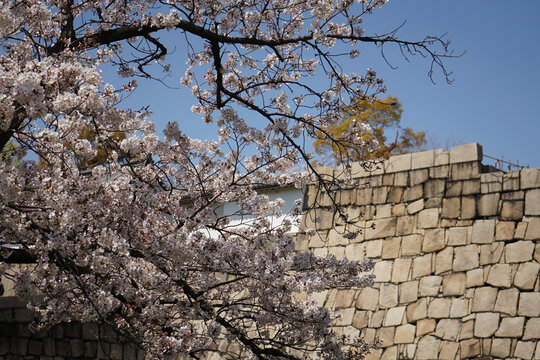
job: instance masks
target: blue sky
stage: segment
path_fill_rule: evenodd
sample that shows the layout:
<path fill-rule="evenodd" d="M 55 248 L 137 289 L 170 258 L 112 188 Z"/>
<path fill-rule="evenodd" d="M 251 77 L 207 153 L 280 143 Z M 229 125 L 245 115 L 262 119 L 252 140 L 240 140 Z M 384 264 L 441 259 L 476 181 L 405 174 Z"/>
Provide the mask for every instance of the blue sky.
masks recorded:
<path fill-rule="evenodd" d="M 533 167 L 540 167 L 540 116 L 536 106 L 540 99 L 540 1 L 464 0 L 445 1 L 439 0 L 393 0 L 365 20 L 366 34 L 387 32 L 406 22 L 399 34 L 402 39 L 419 40 L 426 35 L 445 35 L 457 53 L 466 52 L 461 58 L 447 60 L 445 64 L 448 70 L 453 71 L 453 83 L 448 86 L 439 72 L 434 74 L 435 86 L 428 77 L 429 62 L 420 57 L 412 57 L 408 63 L 398 52 L 390 51 L 386 54 L 390 63 L 398 69 L 393 69 L 386 64 L 374 46 L 364 45 L 351 70 L 361 73 L 367 67 L 373 68 L 384 79 L 388 89 L 387 95 L 395 96 L 403 103 L 402 125 L 425 131 L 434 143 L 442 147 L 474 142 L 482 143 L 485 154 Z M 168 89 L 159 83 L 140 82 L 140 87 L 124 106 L 137 107 L 149 105 L 154 114 L 151 119 L 161 128 L 169 121 L 176 120 L 191 137 L 213 137 L 213 129 L 202 124 L 199 117 L 189 113 L 194 100 L 187 89 Z M 182 59 L 183 49 L 178 47 L 172 58 Z M 172 78 L 168 82 L 176 87 L 178 79 Z"/>

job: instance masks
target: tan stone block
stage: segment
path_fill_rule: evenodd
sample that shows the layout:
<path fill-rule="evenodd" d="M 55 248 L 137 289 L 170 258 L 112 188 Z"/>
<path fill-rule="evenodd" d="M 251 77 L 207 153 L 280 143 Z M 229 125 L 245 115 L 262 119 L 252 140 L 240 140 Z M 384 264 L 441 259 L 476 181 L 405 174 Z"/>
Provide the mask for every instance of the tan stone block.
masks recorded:
<path fill-rule="evenodd" d="M 390 217 L 392 218 L 379 219 L 374 222 L 374 226 L 370 226 L 370 223 L 366 223 L 367 228 L 365 231 L 365 238 L 370 239 L 385 238 L 395 236 L 396 226 L 396 221 L 397 221 L 395 217 Z"/>
<path fill-rule="evenodd" d="M 474 329 L 474 320 L 468 320 L 461 323 L 460 338 L 462 339 L 468 339 L 473 337 Z"/>
<path fill-rule="evenodd" d="M 510 265 L 506 264 L 496 264 L 490 267 L 487 279 L 487 283 L 493 286 L 506 288 L 510 287 L 511 283 L 512 273 L 512 269 Z"/>
<path fill-rule="evenodd" d="M 382 252 L 382 258 L 385 259 L 394 259 L 398 257 L 399 255 L 401 241 L 401 237 L 395 237 L 393 238 L 388 238 L 383 241 Z"/>
<path fill-rule="evenodd" d="M 468 228 L 466 227 L 451 227 L 453 228 L 449 228 L 447 232 L 448 236 L 448 245 L 451 246 L 462 245 L 466 245 L 467 243 Z"/>
<path fill-rule="evenodd" d="M 441 319 L 438 323 L 436 328 L 435 335 L 441 339 L 454 341 L 457 340 L 461 325 L 459 320 L 449 319 Z"/>
<path fill-rule="evenodd" d="M 452 147 L 449 152 L 450 154 L 450 164 L 460 163 L 464 162 L 468 162 L 481 161 L 482 159 L 482 146 L 477 143 L 468 144 Z"/>
<path fill-rule="evenodd" d="M 477 339 L 470 339 L 466 340 L 460 341 L 460 356 L 462 359 L 471 358 L 476 357 L 474 356 L 480 355 L 480 341 Z"/>
<path fill-rule="evenodd" d="M 500 242 L 484 245 L 480 245 L 480 265 L 483 265 L 496 263 L 501 260 L 504 248 L 504 243 Z"/>
<path fill-rule="evenodd" d="M 413 322 L 418 320 L 425 319 L 427 315 L 427 303 L 426 298 L 422 298 L 420 299 L 414 303 L 408 305 L 406 311 L 407 321 L 409 322 Z"/>
<path fill-rule="evenodd" d="M 333 255 L 338 259 L 345 258 L 345 247 L 343 246 L 337 246 L 333 247 L 328 247 L 328 254 Z"/>
<path fill-rule="evenodd" d="M 477 203 L 477 211 L 478 215 L 482 217 L 489 216 L 493 216 L 498 214 L 498 207 L 500 195 L 499 193 L 493 193 L 491 194 L 481 195 Z"/>
<path fill-rule="evenodd" d="M 514 351 L 513 357 L 515 358 L 524 359 L 531 359 L 533 355 L 536 343 L 532 342 L 518 341 Z"/>
<path fill-rule="evenodd" d="M 520 264 L 517 272 L 514 277 L 514 285 L 519 288 L 523 290 L 530 290 L 534 289 L 534 286 L 538 278 L 538 274 L 540 270 L 540 264 L 533 262 L 524 263 Z"/>
<path fill-rule="evenodd" d="M 536 240 L 540 239 L 540 218 L 531 218 L 528 222 L 527 230 L 525 234 L 525 240 Z"/>
<path fill-rule="evenodd" d="M 402 200 L 404 189 L 403 187 L 391 187 L 388 193 L 387 200 L 388 202 L 393 204 L 400 203 Z"/>
<path fill-rule="evenodd" d="M 420 228 L 434 228 L 437 226 L 439 217 L 439 211 L 436 207 L 431 209 L 425 209 L 419 212 L 418 215 L 417 227 Z"/>
<path fill-rule="evenodd" d="M 493 339 L 490 354 L 491 355 L 498 358 L 507 358 L 510 354 L 511 343 L 511 339 Z"/>
<path fill-rule="evenodd" d="M 525 207 L 524 214 L 527 215 L 540 215 L 540 189 L 530 189 L 532 190 L 527 190 L 525 194 Z"/>
<path fill-rule="evenodd" d="M 391 173 L 410 170 L 411 168 L 411 161 L 412 155 L 410 152 L 409 154 L 395 155 L 390 157 L 385 164 L 385 173 Z"/>
<path fill-rule="evenodd" d="M 503 174 L 503 191 L 515 191 L 519 190 L 520 187 L 519 170 L 515 171 L 511 171 L 507 173 Z"/>
<path fill-rule="evenodd" d="M 446 341 L 442 341 L 440 348 L 439 356 L 438 359 L 455 359 L 457 353 L 459 349 L 459 343 L 455 342 Z"/>
<path fill-rule="evenodd" d="M 459 271 L 464 271 L 473 269 L 478 267 L 479 263 L 478 245 L 468 245 L 466 246 L 460 246 L 454 248 L 454 255 L 453 270 L 458 272 Z"/>
<path fill-rule="evenodd" d="M 365 243 L 366 245 L 366 256 L 369 258 L 381 257 L 382 253 L 382 248 L 383 242 L 384 240 L 380 239 L 382 240 L 369 240 Z"/>
<path fill-rule="evenodd" d="M 413 279 L 415 279 L 424 276 L 429 275 L 432 273 L 432 269 L 431 265 L 432 261 L 432 256 L 431 254 L 427 254 L 425 255 L 414 258 L 413 263 Z"/>
<path fill-rule="evenodd" d="M 419 199 L 407 205 L 407 210 L 408 214 L 412 215 L 415 214 L 424 209 L 424 199 Z"/>
<path fill-rule="evenodd" d="M 528 222 L 518 222 L 515 230 L 513 239 L 524 239 L 525 237 L 526 232 L 528 224 Z"/>
<path fill-rule="evenodd" d="M 419 170 L 414 170 L 409 173 L 409 180 L 410 186 L 415 186 L 421 184 L 422 184 L 428 180 L 428 169 L 423 169 Z"/>
<path fill-rule="evenodd" d="M 523 262 L 531 260 L 534 249 L 534 243 L 531 241 L 517 241 L 517 242 L 506 245 L 505 258 L 506 263 Z"/>
<path fill-rule="evenodd" d="M 393 284 L 389 284 L 383 283 L 380 288 L 379 301 L 379 308 L 383 309 L 390 308 L 397 306 L 398 302 L 398 286 Z"/>
<path fill-rule="evenodd" d="M 385 348 L 393 345 L 395 343 L 393 342 L 395 329 L 394 327 L 383 327 L 376 330 L 376 336 L 383 342 L 382 347 Z"/>
<path fill-rule="evenodd" d="M 414 216 L 402 216 L 397 218 L 396 233 L 396 235 L 408 235 L 412 233 L 413 232 Z"/>
<path fill-rule="evenodd" d="M 373 188 L 372 193 L 371 203 L 375 205 L 378 204 L 382 204 L 386 203 L 388 194 L 390 189 L 389 187 L 377 187 Z"/>
<path fill-rule="evenodd" d="M 394 283 L 399 283 L 407 281 L 409 278 L 409 276 L 412 260 L 411 258 L 397 258 L 394 262 L 393 266 L 392 277 L 391 281 Z"/>
<path fill-rule="evenodd" d="M 454 250 L 453 252 L 453 247 L 450 246 L 445 248 L 441 251 L 436 254 L 435 261 L 435 274 L 440 274 L 451 270 L 452 268 L 453 256 Z"/>
<path fill-rule="evenodd" d="M 412 153 L 411 164 L 411 169 L 429 168 L 433 166 L 434 164 L 435 156 L 435 152 L 436 151 L 433 150 L 429 151 L 424 151 L 420 152 Z"/>
<path fill-rule="evenodd" d="M 480 175 L 481 185 L 481 193 L 485 193 L 502 192 L 502 186 L 503 172 L 497 172 L 495 173 L 486 173 Z"/>
<path fill-rule="evenodd" d="M 475 269 L 468 271 L 467 270 L 466 276 L 467 280 L 466 281 L 466 287 L 468 288 L 472 287 L 476 287 L 484 285 L 484 276 L 483 274 L 484 272 L 482 268 L 478 268 L 480 269 Z"/>
<path fill-rule="evenodd" d="M 540 187 L 540 169 L 536 168 L 532 168 L 534 169 L 522 169 L 520 175 L 520 187 L 523 189 L 536 188 Z"/>
<path fill-rule="evenodd" d="M 479 174 L 479 163 L 473 163 L 469 162 L 469 163 L 454 164 L 450 166 L 450 180 L 468 180 L 477 177 Z"/>
<path fill-rule="evenodd" d="M 403 201 L 405 202 L 409 202 L 417 200 L 422 198 L 423 196 L 423 186 L 421 185 L 415 185 L 417 186 L 412 186 L 407 188 L 404 192 L 403 197 Z"/>
<path fill-rule="evenodd" d="M 441 341 L 435 337 L 430 335 L 426 335 L 419 340 L 417 349 L 416 354 L 416 359 L 423 360 L 432 360 L 438 358 L 439 349 Z"/>
<path fill-rule="evenodd" d="M 523 340 L 538 339 L 540 339 L 540 318 L 532 318 L 527 321 L 524 334 L 523 336 Z"/>
<path fill-rule="evenodd" d="M 398 346 L 392 346 L 392 347 L 385 348 L 380 360 L 393 360 L 397 359 L 398 353 Z"/>
<path fill-rule="evenodd" d="M 410 282 L 406 282 L 399 285 L 399 302 L 400 304 L 404 304 L 412 302 L 417 300 L 418 298 L 418 293 L 419 281 L 408 281 Z"/>
<path fill-rule="evenodd" d="M 419 296 L 435 296 L 438 294 L 440 286 L 442 281 L 442 277 L 440 276 L 427 276 L 420 279 Z"/>
<path fill-rule="evenodd" d="M 377 282 L 388 282 L 391 280 L 392 270 L 392 262 L 390 261 L 381 261 L 376 263 L 375 262 L 374 271 L 375 278 L 374 281 Z"/>
<path fill-rule="evenodd" d="M 351 307 L 356 297 L 356 290 L 346 289 L 341 289 L 337 291 L 335 303 L 335 308 L 346 308 Z"/>
<path fill-rule="evenodd" d="M 439 197 L 443 197 L 444 196 L 445 186 L 445 181 L 443 180 L 430 180 L 426 182 L 425 182 L 423 186 L 424 186 L 424 196 L 427 198 Z"/>
<path fill-rule="evenodd" d="M 476 216 L 476 199 L 473 197 L 462 197 L 461 200 L 461 213 L 460 215 L 461 219 L 474 219 Z"/>
<path fill-rule="evenodd" d="M 431 333 L 435 330 L 436 322 L 436 320 L 432 319 L 421 319 L 423 320 L 418 320 L 416 323 L 416 337 L 420 337 L 426 334 Z"/>
<path fill-rule="evenodd" d="M 403 321 L 406 307 L 404 306 L 400 306 L 402 307 L 396 307 L 390 308 L 387 312 L 385 318 L 384 323 L 384 327 L 391 326 L 401 325 Z"/>
<path fill-rule="evenodd" d="M 522 316 L 536 317 L 540 316 L 540 292 L 523 292 L 520 294 L 519 301 L 518 314 Z"/>
<path fill-rule="evenodd" d="M 362 260 L 367 257 L 366 256 L 366 247 L 364 243 L 357 243 L 353 244 L 350 244 L 345 247 L 345 254 L 346 258 L 352 261 L 358 261 Z"/>
<path fill-rule="evenodd" d="M 471 243 L 487 244 L 494 242 L 495 226 L 495 220 L 475 220 L 473 226 Z"/>
<path fill-rule="evenodd" d="M 427 229 L 425 232 L 424 238 L 422 246 L 422 251 L 426 253 L 428 252 L 432 252 L 443 249 L 445 246 L 445 230 L 440 228 L 436 229 Z"/>
<path fill-rule="evenodd" d="M 349 240 L 343 236 L 345 233 L 345 228 L 341 227 L 339 228 L 330 229 L 330 230 L 328 234 L 328 245 L 331 246 L 349 245 Z"/>
<path fill-rule="evenodd" d="M 375 219 L 387 218 L 391 217 L 391 211 L 392 205 L 390 204 L 385 204 L 381 205 L 377 205 L 376 207 L 374 220 Z"/>
<path fill-rule="evenodd" d="M 382 323 L 384 319 L 385 313 L 385 311 L 383 310 L 379 310 L 375 312 L 372 315 L 370 323 L 370 327 L 373 327 L 378 328 L 382 326 Z"/>
<path fill-rule="evenodd" d="M 416 255 L 420 254 L 421 250 L 422 242 L 422 237 L 421 235 L 413 234 L 414 235 L 403 236 L 402 239 L 402 244 L 401 255 L 404 256 L 412 255 Z"/>
<path fill-rule="evenodd" d="M 475 337 L 486 338 L 492 337 L 496 330 L 498 329 L 499 323 L 500 314 L 496 313 L 487 312 L 477 313 L 475 322 L 474 335 Z"/>
<path fill-rule="evenodd" d="M 470 179 L 472 180 L 467 180 L 463 181 L 462 192 L 463 195 L 474 195 L 480 193 L 480 179 Z"/>
<path fill-rule="evenodd" d="M 451 296 L 462 295 L 465 293 L 466 281 L 466 275 L 463 273 L 455 273 L 453 274 L 449 274 L 443 277 L 442 285 L 442 289 L 443 295 L 447 296 Z"/>
<path fill-rule="evenodd" d="M 472 312 L 476 312 L 493 311 L 498 292 L 497 288 L 489 287 L 480 287 L 475 289 L 474 294 L 472 306 Z"/>
<path fill-rule="evenodd" d="M 524 324 L 525 318 L 523 317 L 506 317 L 501 319 L 501 322 L 499 327 L 495 334 L 496 337 L 505 337 L 509 338 L 514 337 L 521 337 L 523 333 Z"/>
<path fill-rule="evenodd" d="M 366 355 L 365 360 L 381 360 L 381 358 L 383 351 L 382 349 L 370 349 L 370 352 Z M 365 336 L 361 336 L 364 338 L 365 340 Z"/>
<path fill-rule="evenodd" d="M 433 151 L 435 151 L 435 155 L 434 166 L 439 167 L 445 167 L 447 168 L 449 166 L 439 166 L 442 165 L 448 165 L 449 163 L 449 159 L 450 157 L 449 152 L 445 151 L 442 149 L 437 149 Z"/>
<path fill-rule="evenodd" d="M 328 248 L 326 247 L 321 247 L 319 248 L 315 248 L 312 250 L 313 254 L 317 257 L 326 257 L 328 254 Z"/>
<path fill-rule="evenodd" d="M 425 208 L 441 208 L 442 206 L 442 198 L 429 198 L 425 203 Z"/>
<path fill-rule="evenodd" d="M 405 172 L 399 172 L 394 174 L 394 187 L 396 187 L 401 186 L 399 187 L 404 187 L 409 185 L 408 179 L 409 175 L 409 172 L 407 171 L 403 171 Z"/>
<path fill-rule="evenodd" d="M 370 187 L 365 187 L 367 188 L 362 188 L 357 190 L 356 199 L 356 204 L 359 205 L 369 205 L 373 202 L 371 202 L 372 196 L 372 190 L 374 190 Z"/>
<path fill-rule="evenodd" d="M 452 197 L 450 198 L 444 198 L 442 201 L 442 205 L 441 218 L 447 218 L 456 219 L 460 217 L 461 209 L 461 198 L 459 197 Z"/>
<path fill-rule="evenodd" d="M 458 197 L 462 195 L 462 189 L 463 183 L 460 181 L 451 181 L 453 182 L 448 182 L 446 183 L 446 187 L 445 196 L 448 197 Z"/>
<path fill-rule="evenodd" d="M 468 299 L 458 298 L 453 298 L 451 307 L 450 312 L 450 318 L 461 318 L 466 316 L 469 315 L 469 311 L 468 307 L 469 301 Z"/>
<path fill-rule="evenodd" d="M 447 298 L 435 298 L 431 300 L 431 301 L 428 307 L 428 317 L 433 318 L 448 318 L 450 313 L 451 299 Z"/>
<path fill-rule="evenodd" d="M 349 308 L 345 309 L 337 309 L 336 312 L 337 313 L 341 315 L 341 318 L 338 318 L 335 322 L 336 326 L 344 326 L 351 325 L 352 323 L 355 311 L 355 308 Z"/>
<path fill-rule="evenodd" d="M 371 312 L 367 311 L 356 311 L 354 316 L 353 319 L 352 325 L 356 328 L 358 329 L 362 329 L 368 327 L 370 318 Z"/>
<path fill-rule="evenodd" d="M 406 325 L 399 326 L 397 327 L 395 332 L 394 343 L 398 344 L 402 344 L 413 343 L 415 338 L 416 326 L 415 326 L 411 324 L 404 324 Z"/>
<path fill-rule="evenodd" d="M 495 239 L 497 241 L 505 241 L 512 240 L 514 235 L 515 223 L 512 221 L 501 221 L 496 224 Z"/>
<path fill-rule="evenodd" d="M 399 217 L 397 216 L 402 216 L 406 214 L 406 205 L 403 203 L 399 203 L 401 204 L 395 204 L 392 208 L 392 216 Z"/>
<path fill-rule="evenodd" d="M 494 309 L 495 311 L 513 316 L 517 315 L 517 307 L 518 303 L 519 291 L 515 288 L 511 288 L 504 290 L 500 290 L 498 294 Z"/>
<path fill-rule="evenodd" d="M 523 201 L 503 201 L 502 206 L 500 218 L 503 220 L 519 220 L 523 217 L 523 213 L 524 203 Z"/>

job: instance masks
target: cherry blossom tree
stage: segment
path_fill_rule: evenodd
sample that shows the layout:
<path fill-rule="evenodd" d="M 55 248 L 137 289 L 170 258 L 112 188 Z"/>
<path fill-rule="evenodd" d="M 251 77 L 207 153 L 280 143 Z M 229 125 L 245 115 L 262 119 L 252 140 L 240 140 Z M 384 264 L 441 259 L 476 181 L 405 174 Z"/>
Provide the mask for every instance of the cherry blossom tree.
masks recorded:
<path fill-rule="evenodd" d="M 382 80 L 369 68 L 364 74 L 346 74 L 339 65 L 344 57 L 358 57 L 360 45 L 396 46 L 406 55 L 421 54 L 447 75 L 441 60 L 452 55 L 444 41 L 434 36 L 414 42 L 399 39 L 396 31 L 381 35 L 367 35 L 361 20 L 383 5 L 385 0 L 104 0 L 0 0 L 0 150 L 13 143 L 0 157 L 0 232 L 3 243 L 19 245 L 36 264 L 12 274 L 18 296 L 43 295 L 28 305 L 35 311 L 38 327 L 72 320 L 103 323 L 156 358 L 174 353 L 198 359 L 212 353 L 228 357 L 268 359 L 321 357 L 329 359 L 360 358 L 375 344 L 337 338 L 330 328 L 336 316 L 329 310 L 318 306 L 309 296 L 329 288 L 370 286 L 372 264 L 295 252 L 290 230 L 301 211 L 300 201 L 290 217 L 276 225 L 271 216 L 280 217 L 282 201 L 273 201 L 257 191 L 257 186 L 316 183 L 329 194 L 350 179 L 327 177 L 314 169 L 311 155 L 304 145 L 340 119 L 349 98 L 369 98 L 385 90 Z M 181 46 L 189 57 L 181 83 L 191 89 L 196 103 L 190 110 L 218 126 L 219 141 L 189 139 L 175 123 L 169 123 L 162 138 L 157 136 L 146 111 L 124 110 L 119 105 L 124 96 L 135 90 L 137 76 L 159 78 L 155 63 L 167 72 L 167 55 L 171 48 Z M 117 89 L 102 79 L 100 65 L 115 66 L 126 83 Z M 235 213 L 223 214 L 219 209 L 228 202 L 238 205 Z M 159 39 L 164 32 L 175 33 L 175 45 Z M 221 341 L 237 344 L 235 354 L 218 345 Z M 231 221 L 232 216 L 250 214 L 249 221 Z M 80 165 L 100 155 L 92 169 Z M 0 274 L 6 274 L 8 263 L 1 263 Z M 39 162 L 24 154 L 29 151 L 39 157 Z M 312 79 L 326 79 L 324 87 Z"/>

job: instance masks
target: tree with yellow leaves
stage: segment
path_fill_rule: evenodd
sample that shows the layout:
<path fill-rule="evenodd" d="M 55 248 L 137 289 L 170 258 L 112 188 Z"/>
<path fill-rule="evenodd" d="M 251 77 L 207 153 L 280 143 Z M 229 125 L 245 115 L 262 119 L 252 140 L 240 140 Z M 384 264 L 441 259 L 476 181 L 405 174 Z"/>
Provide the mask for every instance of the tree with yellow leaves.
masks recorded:
<path fill-rule="evenodd" d="M 345 110 L 344 115 L 340 121 L 326 128 L 322 128 L 317 131 L 317 139 L 314 143 L 315 151 L 319 154 L 326 154 L 330 153 L 338 165 L 345 158 L 358 161 L 389 157 L 396 154 L 400 154 L 422 149 L 426 142 L 424 131 L 415 132 L 409 127 L 402 129 L 399 125 L 403 110 L 400 103 L 396 97 L 389 97 L 383 100 L 379 99 L 356 99 Z M 396 129 L 394 141 L 387 142 L 388 131 Z M 372 128 L 366 132 L 364 128 L 356 130 L 356 124 L 367 124 Z M 378 149 L 374 151 L 370 150 L 374 143 L 378 143 Z M 354 142 L 350 137 L 354 137 Z"/>

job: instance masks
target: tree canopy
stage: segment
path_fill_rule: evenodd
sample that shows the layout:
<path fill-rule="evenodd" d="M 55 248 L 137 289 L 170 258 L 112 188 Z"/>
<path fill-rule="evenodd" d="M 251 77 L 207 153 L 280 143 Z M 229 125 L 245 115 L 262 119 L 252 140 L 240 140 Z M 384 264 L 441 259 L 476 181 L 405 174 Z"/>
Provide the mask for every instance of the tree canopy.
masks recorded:
<path fill-rule="evenodd" d="M 109 324 L 119 335 L 158 358 L 175 352 L 197 359 L 211 352 L 226 358 L 293 359 L 316 357 L 331 359 L 361 357 L 374 343 L 346 343 L 332 332 L 333 312 L 317 305 L 309 296 L 329 288 L 370 286 L 370 261 L 357 262 L 296 252 L 289 231 L 302 207 L 299 201 L 290 218 L 276 226 L 268 216 L 280 216 L 282 201 L 272 201 L 255 189 L 262 184 L 293 184 L 298 187 L 313 181 L 331 196 L 344 180 L 321 175 L 313 165 L 304 144 L 339 122 L 351 99 L 367 99 L 385 88 L 373 69 L 360 74 L 343 72 L 339 64 L 347 58 L 356 58 L 362 45 L 396 46 L 405 54 L 420 54 L 447 75 L 441 60 L 452 55 L 445 40 L 430 36 L 417 41 L 399 39 L 396 31 L 374 36 L 363 25 L 363 19 L 385 4 L 385 0 L 205 0 L 201 1 L 107 0 L 0 0 L 0 149 L 12 141 L 16 146 L 21 164 L 12 167 L 12 160 L 0 159 L 0 235 L 4 243 L 20 245 L 36 264 L 8 274 L 14 279 L 18 296 L 43 295 L 30 304 L 41 327 L 72 320 Z M 172 121 L 159 138 L 146 111 L 120 108 L 123 96 L 137 89 L 136 77 L 160 77 L 155 67 L 168 71 L 167 56 L 172 48 L 184 49 L 189 59 L 181 83 L 191 89 L 195 103 L 191 110 L 218 126 L 219 142 L 189 138 Z M 125 84 L 117 89 L 106 82 L 99 68 L 105 63 L 116 67 Z M 230 221 L 233 214 L 221 214 L 215 209 L 230 202 L 252 217 L 239 224 Z M 230 353 L 215 344 L 221 338 L 233 343 L 239 352 Z M 44 166 L 21 154 L 26 150 L 36 155 Z M 152 159 L 143 163 L 122 162 L 122 158 Z M 161 39 L 164 32 L 175 33 L 173 43 Z M 7 275 L 8 265 L 2 262 L 0 272 Z M 302 164 L 310 171 L 298 171 Z"/>

